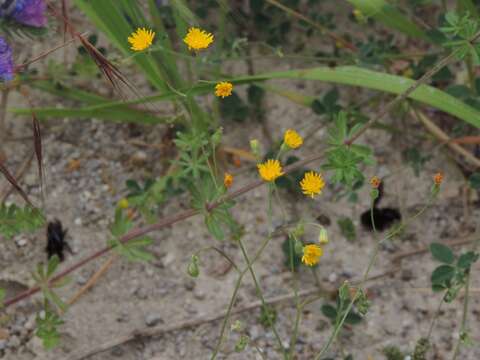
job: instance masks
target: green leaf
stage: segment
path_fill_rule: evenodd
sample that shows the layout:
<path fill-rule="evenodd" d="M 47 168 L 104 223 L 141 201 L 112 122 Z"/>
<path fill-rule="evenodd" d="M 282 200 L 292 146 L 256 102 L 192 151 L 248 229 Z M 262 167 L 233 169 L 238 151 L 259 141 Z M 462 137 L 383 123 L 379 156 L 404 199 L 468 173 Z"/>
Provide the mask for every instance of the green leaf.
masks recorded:
<path fill-rule="evenodd" d="M 64 312 L 67 310 L 68 306 L 67 304 L 63 302 L 59 296 L 53 291 L 50 289 L 44 289 L 43 291 L 45 298 L 49 300 L 51 303 L 55 304 L 58 308 Z"/>
<path fill-rule="evenodd" d="M 148 22 L 143 17 L 137 3 L 129 0 L 105 0 L 99 1 L 75 0 L 75 4 L 81 9 L 102 32 L 104 32 L 113 44 L 123 52 L 123 54 L 129 56 L 133 54 L 127 39 L 134 30 L 139 26 L 145 26 Z M 147 52 L 137 53 L 131 58 L 143 71 L 150 82 L 160 90 L 167 90 L 168 86 L 166 85 L 163 72 L 160 66 L 156 63 L 154 58 Z M 142 24 L 130 23 L 127 19 L 135 19 Z"/>
<path fill-rule="evenodd" d="M 342 234 L 347 240 L 351 242 L 355 240 L 356 239 L 356 235 L 355 226 L 351 219 L 347 217 L 344 217 L 337 220 L 337 223 L 340 228 Z"/>
<path fill-rule="evenodd" d="M 31 116 L 32 112 L 36 115 L 38 119 L 43 120 L 49 118 L 60 118 L 81 119 L 85 120 L 98 119 L 116 122 L 137 123 L 152 124 L 171 123 L 174 119 L 171 117 L 158 117 L 147 112 L 129 108 L 125 106 L 119 106 L 115 108 L 103 109 L 90 108 L 86 107 L 73 109 L 65 108 L 11 108 L 8 110 L 17 115 Z"/>
<path fill-rule="evenodd" d="M 363 320 L 363 317 L 360 315 L 352 311 L 350 311 L 345 319 L 345 322 L 346 324 L 355 325 L 359 323 Z"/>
<path fill-rule="evenodd" d="M 293 264 L 293 270 L 296 271 L 300 265 L 301 263 L 301 258 L 302 256 L 298 254 L 295 250 L 296 241 L 291 237 L 287 236 L 289 237 L 286 237 L 281 246 L 284 257 L 284 263 L 285 267 L 291 270 Z"/>
<path fill-rule="evenodd" d="M 455 273 L 455 268 L 451 266 L 447 265 L 441 265 L 434 270 L 431 276 L 431 280 L 432 284 L 439 284 L 444 285 L 442 284 L 447 284 L 451 281 Z"/>
<path fill-rule="evenodd" d="M 27 232 L 29 233 L 33 232 L 45 224 L 45 219 L 42 213 L 37 209 L 32 208 L 28 206 L 21 208 L 13 204 L 8 206 L 4 204 L 0 204 L 0 233 L 7 238 L 10 238 L 23 232 Z"/>
<path fill-rule="evenodd" d="M 455 257 L 452 251 L 449 247 L 439 243 L 432 243 L 430 246 L 430 250 L 432 254 L 433 257 L 439 261 L 447 264 L 451 264 L 455 261 Z"/>
<path fill-rule="evenodd" d="M 337 317 L 337 312 L 336 308 L 329 304 L 325 304 L 321 306 L 321 310 L 322 314 L 328 318 L 333 322 L 335 322 Z"/>
<path fill-rule="evenodd" d="M 3 308 L 3 305 L 6 293 L 5 289 L 1 288 L 0 289 L 0 309 Z"/>
<path fill-rule="evenodd" d="M 462 254 L 459 258 L 457 264 L 457 266 L 463 269 L 467 269 L 470 268 L 472 264 L 478 260 L 479 256 L 479 254 L 472 251 Z"/>
<path fill-rule="evenodd" d="M 476 190 L 480 190 L 480 172 L 474 172 L 469 178 L 469 183 L 472 188 Z"/>
<path fill-rule="evenodd" d="M 416 38 L 428 39 L 427 34 L 413 22 L 411 21 L 405 16 L 393 5 L 384 0 L 346 0 L 349 2 L 356 8 L 360 10 L 365 16 L 374 18 L 390 28 L 397 30 L 411 37 Z"/>
<path fill-rule="evenodd" d="M 218 240 L 223 240 L 224 238 L 224 233 L 222 229 L 221 225 L 217 218 L 214 214 L 210 213 L 205 218 L 205 222 L 208 229 L 208 230 L 212 236 Z"/>
<path fill-rule="evenodd" d="M 57 268 L 60 262 L 59 256 L 55 255 L 51 257 L 48 262 L 47 269 L 46 277 L 49 278 L 50 278 Z"/>
<path fill-rule="evenodd" d="M 308 69 L 273 72 L 233 78 L 229 80 L 236 85 L 246 84 L 273 79 L 289 79 L 321 81 L 366 88 L 396 94 L 401 94 L 414 84 L 415 80 L 399 76 L 378 72 L 355 66 L 339 66 L 334 68 L 324 67 L 319 67 Z M 422 85 L 407 97 L 443 111 L 464 121 L 480 129 L 480 111 L 468 105 L 443 91 L 429 85 Z M 131 101 L 122 102 L 116 101 L 91 107 L 82 108 L 84 111 L 103 110 L 129 104 L 137 104 L 155 101 L 168 101 L 181 98 L 176 92 L 166 91 L 156 95 L 141 98 Z M 211 93 L 215 84 L 200 84 L 190 88 L 180 90 L 192 96 Z M 302 102 L 305 106 L 311 106 L 315 98 L 309 97 L 304 97 L 296 103 Z M 278 90 L 276 93 L 281 94 Z M 268 90 L 268 87 L 263 87 Z"/>

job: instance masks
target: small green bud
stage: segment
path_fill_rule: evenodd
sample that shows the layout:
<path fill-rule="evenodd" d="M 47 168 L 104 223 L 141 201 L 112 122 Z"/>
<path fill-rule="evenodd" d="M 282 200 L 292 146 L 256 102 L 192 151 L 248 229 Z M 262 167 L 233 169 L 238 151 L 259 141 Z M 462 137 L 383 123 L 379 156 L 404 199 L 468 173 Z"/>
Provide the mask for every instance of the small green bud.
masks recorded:
<path fill-rule="evenodd" d="M 215 145 L 216 145 L 220 144 L 223 133 L 223 129 L 224 128 L 220 127 L 215 131 L 216 132 L 212 134 L 211 139 L 212 143 Z"/>
<path fill-rule="evenodd" d="M 294 241 L 294 250 L 296 254 L 297 255 L 299 256 L 303 254 L 303 243 L 300 241 L 296 239 Z"/>
<path fill-rule="evenodd" d="M 379 194 L 379 190 L 376 188 L 372 188 L 370 194 L 372 200 L 374 200 L 378 198 Z"/>
<path fill-rule="evenodd" d="M 248 336 L 246 335 L 241 335 L 240 339 L 237 342 L 235 346 L 235 351 L 237 352 L 241 352 L 245 349 L 248 344 L 250 340 Z"/>
<path fill-rule="evenodd" d="M 254 156 L 258 159 L 261 157 L 260 154 L 260 147 L 259 143 L 257 139 L 254 139 L 250 140 L 250 148 Z"/>
<path fill-rule="evenodd" d="M 192 255 L 191 260 L 188 266 L 187 271 L 190 276 L 195 278 L 199 276 L 199 269 L 198 262 L 199 260 L 198 256 L 194 255 Z"/>
<path fill-rule="evenodd" d="M 301 222 L 297 224 L 297 225 L 292 232 L 292 235 L 298 238 L 304 235 L 304 224 Z"/>
<path fill-rule="evenodd" d="M 348 301 L 350 298 L 350 286 L 348 281 L 344 281 L 342 285 L 340 286 L 339 291 L 339 298 L 343 301 Z"/>
<path fill-rule="evenodd" d="M 231 324 L 231 331 L 241 331 L 243 328 L 243 324 L 240 320 L 236 320 L 235 322 Z"/>
<path fill-rule="evenodd" d="M 329 242 L 328 238 L 328 234 L 326 229 L 323 226 L 320 228 L 318 240 L 321 245 L 327 244 Z"/>

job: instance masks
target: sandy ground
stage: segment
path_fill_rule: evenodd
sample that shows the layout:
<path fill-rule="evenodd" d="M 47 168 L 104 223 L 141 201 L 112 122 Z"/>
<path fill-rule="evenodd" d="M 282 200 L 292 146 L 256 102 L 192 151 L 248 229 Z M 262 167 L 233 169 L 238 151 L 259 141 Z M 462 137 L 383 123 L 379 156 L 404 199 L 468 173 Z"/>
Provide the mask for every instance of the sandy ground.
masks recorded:
<path fill-rule="evenodd" d="M 0 357 L 6 359 L 75 359 L 80 354 L 140 329 L 166 326 L 215 315 L 227 308 L 237 278 L 233 270 L 219 276 L 226 264 L 218 254 L 206 253 L 202 258 L 202 274 L 194 281 L 187 275 L 185 269 L 191 254 L 202 247 L 218 245 L 239 264 L 243 263 L 239 247 L 230 239 L 220 244 L 207 233 L 201 217 L 195 217 L 151 235 L 155 242 L 151 249 L 156 258 L 151 264 L 130 263 L 118 258 L 95 287 L 81 298 L 65 315 L 60 347 L 51 352 L 44 351 L 39 340 L 33 336 L 36 303 L 34 298 L 8 310 L 11 319 L 5 327 L 10 337 L 0 342 Z M 59 218 L 69 230 L 69 242 L 74 251 L 61 266 L 66 267 L 105 245 L 109 237 L 108 229 L 116 202 L 125 194 L 125 181 L 157 174 L 164 170 L 158 150 L 131 145 L 133 138 L 149 144 L 159 144 L 164 127 L 139 126 L 135 128 L 91 119 L 74 121 L 55 119 L 42 124 L 47 180 L 46 213 L 49 219 Z M 433 156 L 418 177 L 402 161 L 400 151 L 413 144 L 406 138 L 394 137 L 380 130 L 370 130 L 360 141 L 374 147 L 378 164 L 365 170 L 368 175 L 389 176 L 382 204 L 400 208 L 404 218 L 415 213 L 426 201 L 431 183 L 431 174 L 442 168 L 446 179 L 437 202 L 420 218 L 412 223 L 400 237 L 382 247 L 372 275 L 380 275 L 393 268 L 392 258 L 402 252 L 426 246 L 432 242 L 445 242 L 457 240 L 470 233 L 480 211 L 478 207 L 471 208 L 470 218 L 466 219 L 460 193 L 463 179 L 447 153 L 436 149 L 431 142 L 418 143 L 419 148 Z M 343 354 L 353 353 L 355 359 L 382 359 L 381 350 L 385 345 L 398 345 L 403 351 L 411 350 L 418 339 L 426 334 L 441 297 L 429 291 L 431 271 L 437 266 L 428 253 L 406 258 L 393 274 L 368 283 L 372 306 L 365 320 L 353 328 L 345 329 L 336 346 L 332 347 L 330 358 L 340 359 Z M 273 218 L 276 226 L 303 218 L 313 220 L 321 216 L 331 219 L 327 228 L 331 238 L 316 274 L 327 289 L 335 289 L 345 280 L 359 280 L 375 243 L 372 234 L 361 229 L 358 219 L 369 203 L 368 188 L 363 188 L 357 204 L 335 199 L 336 188 L 328 186 L 322 195 L 314 201 L 281 192 L 282 201 L 287 217 L 276 207 Z M 139 339 L 90 357 L 97 360 L 124 359 L 209 359 L 220 332 L 221 320 L 169 333 L 160 337 Z M 45 231 L 0 242 L 1 282 L 12 294 L 31 284 L 30 272 L 35 264 L 45 260 Z M 236 219 L 246 227 L 244 240 L 250 254 L 254 253 L 267 233 L 266 188 L 258 188 L 239 200 L 233 211 Z M 281 245 L 284 235 L 272 239 L 271 245 L 256 264 L 255 269 L 267 298 L 291 293 L 294 281 L 292 275 L 284 265 Z M 321 119 L 312 112 L 274 95 L 269 95 L 265 105 L 267 125 L 276 139 L 290 126 L 306 132 Z M 320 306 L 332 300 L 319 299 L 304 310 L 296 351 L 298 359 L 311 359 L 326 341 L 331 329 L 328 320 L 321 314 Z M 449 359 L 457 338 L 462 312 L 463 295 L 452 303 L 445 304 L 432 336 L 433 349 L 428 359 Z M 247 334 L 268 359 L 279 359 L 272 331 L 264 328 L 258 321 L 260 310 L 256 309 L 231 317 L 244 322 Z M 225 129 L 224 144 L 246 149 L 251 138 L 266 142 L 257 123 L 238 124 L 222 123 Z M 480 341 L 478 288 L 480 263 L 473 267 L 469 321 L 472 339 Z M 287 347 L 295 312 L 293 302 L 284 302 L 279 306 L 276 326 Z M 235 353 L 234 347 L 239 335 L 231 332 L 222 349 L 219 359 L 261 359 L 254 346 L 249 346 L 241 353 Z M 71 284 L 60 292 L 66 300 L 107 260 L 107 256 L 73 274 Z M 18 167 L 32 146 L 28 140 L 2 143 L 10 167 Z M 277 85 L 311 94 L 320 94 L 330 87 L 317 83 L 277 81 Z M 323 146 L 326 129 L 320 129 L 296 154 L 301 158 L 319 151 Z M 341 234 L 336 222 L 340 216 L 350 216 L 357 226 L 357 241 L 349 242 Z M 241 307 L 256 301 L 255 287 L 250 277 L 246 277 L 235 305 Z M 29 120 L 8 115 L 7 120 L 14 137 L 30 135 Z M 34 200 L 39 201 L 39 187 L 34 165 L 21 181 Z M 163 207 L 159 216 L 170 215 L 189 207 L 188 197 L 180 196 Z M 296 277 L 301 290 L 315 287 L 311 272 L 302 267 Z M 236 178 L 234 189 L 255 179 L 256 173 L 249 170 Z M 480 348 L 463 348 L 460 359 L 480 359 Z M 258 72 L 263 68 L 289 69 L 289 62 L 258 64 Z M 37 104 L 54 104 L 56 100 L 38 92 Z M 343 102 L 359 93 L 352 89 L 341 89 Z M 23 99 L 13 94 L 8 106 L 24 106 Z M 68 170 L 71 160 L 79 160 L 80 166 L 73 171 Z M 48 44 L 39 44 L 30 49 L 33 54 Z M 309 229 L 306 238 L 316 238 L 316 233 Z M 20 202 L 15 195 L 8 200 Z M 320 162 L 310 166 L 318 170 Z M 7 185 L 3 179 L 0 189 Z"/>

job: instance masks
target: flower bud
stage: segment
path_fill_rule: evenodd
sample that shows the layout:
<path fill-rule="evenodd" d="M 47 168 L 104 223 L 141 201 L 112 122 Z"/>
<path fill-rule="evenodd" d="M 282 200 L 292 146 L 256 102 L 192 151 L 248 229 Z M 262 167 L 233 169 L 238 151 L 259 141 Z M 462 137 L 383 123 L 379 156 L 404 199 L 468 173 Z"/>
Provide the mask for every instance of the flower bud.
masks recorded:
<path fill-rule="evenodd" d="M 329 242 L 328 238 L 328 234 L 326 229 L 322 226 L 319 232 L 319 235 L 318 240 L 321 245 L 327 244 Z"/>
<path fill-rule="evenodd" d="M 127 209 L 129 206 L 129 202 L 127 198 L 122 198 L 118 203 L 118 205 L 117 203 L 118 208 L 123 209 Z"/>
<path fill-rule="evenodd" d="M 237 342 L 235 346 L 235 350 L 236 352 L 240 352 L 244 350 L 248 344 L 250 340 L 248 336 L 246 335 L 241 335 L 240 339 Z"/>
<path fill-rule="evenodd" d="M 187 271 L 190 276 L 195 278 L 199 276 L 199 269 L 198 262 L 199 260 L 198 256 L 194 255 L 192 255 L 191 260 L 188 266 Z"/>
<path fill-rule="evenodd" d="M 223 128 L 221 127 L 219 127 L 211 137 L 211 140 L 214 145 L 216 145 L 220 144 L 223 132 Z"/>
<path fill-rule="evenodd" d="M 253 139 L 251 140 L 250 141 L 250 148 L 253 154 L 257 159 L 260 158 L 260 148 L 259 143 L 257 139 Z"/>
<path fill-rule="evenodd" d="M 296 255 L 301 256 L 303 253 L 303 246 L 302 242 L 298 240 L 294 240 L 294 250 L 296 254 Z"/>

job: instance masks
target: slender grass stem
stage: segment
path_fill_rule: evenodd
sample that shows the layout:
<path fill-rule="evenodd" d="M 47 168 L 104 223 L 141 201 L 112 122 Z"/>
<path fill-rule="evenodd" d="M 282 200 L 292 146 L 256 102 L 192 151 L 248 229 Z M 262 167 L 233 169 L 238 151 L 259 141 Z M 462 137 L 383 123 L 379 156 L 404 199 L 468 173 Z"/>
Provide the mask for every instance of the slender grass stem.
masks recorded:
<path fill-rule="evenodd" d="M 247 252 L 241 239 L 240 238 L 239 243 L 240 247 L 253 281 L 255 285 L 257 293 L 262 303 L 262 307 L 267 314 L 267 321 L 274 335 L 283 354 L 285 359 L 288 360 L 288 356 L 287 355 L 286 350 L 283 345 L 282 341 L 278 333 L 274 324 L 271 319 L 268 315 L 270 311 L 264 297 L 263 292 L 261 288 L 251 262 L 248 256 Z"/>

